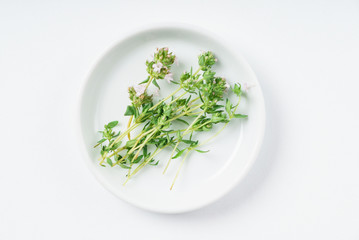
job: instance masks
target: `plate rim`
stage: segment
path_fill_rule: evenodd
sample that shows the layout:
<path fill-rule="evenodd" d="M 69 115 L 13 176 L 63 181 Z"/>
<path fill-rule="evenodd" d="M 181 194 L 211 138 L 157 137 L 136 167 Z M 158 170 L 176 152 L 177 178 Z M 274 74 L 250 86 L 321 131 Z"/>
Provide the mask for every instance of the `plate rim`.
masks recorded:
<path fill-rule="evenodd" d="M 126 203 L 151 212 L 170 214 L 175 214 L 188 212 L 203 208 L 219 200 L 233 190 L 248 174 L 259 154 L 263 141 L 265 132 L 266 120 L 266 111 L 264 98 L 261 86 L 256 75 L 251 67 L 235 45 L 207 28 L 181 23 L 164 23 L 160 24 L 147 24 L 141 27 L 135 28 L 122 34 L 122 36 L 107 47 L 95 60 L 91 65 L 81 83 L 78 95 L 77 103 L 75 107 L 75 126 L 77 138 L 80 143 L 81 155 L 87 167 L 92 173 L 100 184 L 109 192 Z M 81 128 L 81 115 L 82 103 L 85 93 L 85 89 L 89 79 L 101 61 L 119 45 L 128 39 L 136 35 L 146 32 L 164 30 L 167 29 L 179 29 L 194 32 L 211 38 L 225 46 L 228 50 L 232 50 L 235 56 L 248 70 L 256 83 L 256 87 L 259 91 L 260 105 L 262 108 L 262 113 L 257 140 L 253 148 L 253 153 L 248 162 L 240 174 L 226 191 L 219 194 L 207 201 L 203 201 L 202 204 L 192 205 L 188 205 L 184 210 L 183 208 L 175 210 L 162 210 L 155 208 L 153 208 L 132 202 L 114 192 L 108 184 L 104 180 L 102 175 L 98 173 L 90 162 L 90 156 L 88 155 L 86 146 L 83 140 L 83 136 Z"/>

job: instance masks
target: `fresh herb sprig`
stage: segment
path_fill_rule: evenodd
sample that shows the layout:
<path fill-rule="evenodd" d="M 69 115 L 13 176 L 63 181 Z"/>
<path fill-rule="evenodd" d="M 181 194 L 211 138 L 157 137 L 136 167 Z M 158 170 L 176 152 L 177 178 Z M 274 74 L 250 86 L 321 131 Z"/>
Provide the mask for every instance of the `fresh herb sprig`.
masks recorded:
<path fill-rule="evenodd" d="M 118 122 L 114 121 L 104 126 L 103 136 L 94 147 L 101 145 L 101 152 L 100 165 L 105 166 L 104 162 L 112 167 L 117 165 L 128 170 L 126 182 L 147 165 L 157 165 L 155 158 L 164 148 L 169 147 L 172 151 L 163 172 L 165 173 L 173 159 L 183 158 L 171 186 L 172 189 L 185 160 L 191 151 L 196 151 L 202 153 L 209 152 L 198 149 L 219 134 L 233 118 L 244 118 L 248 116 L 236 113 L 242 92 L 241 86 L 238 82 L 231 88 L 224 78 L 217 76 L 212 67 L 217 61 L 212 52 L 208 51 L 201 54 L 198 58 L 198 68 L 195 72 L 191 69 L 181 74 L 178 82 L 174 81 L 170 70 L 177 57 L 166 48 L 161 48 L 156 50 L 152 58 L 146 61 L 148 76 L 146 80 L 128 90 L 131 103 L 127 108 L 124 115 L 130 117 L 126 130 L 117 133 L 112 129 L 117 126 Z M 147 91 L 151 83 L 157 88 L 161 89 L 157 81 L 163 79 L 180 86 L 176 90 L 164 98 L 155 103 L 152 96 Z M 223 124 L 222 128 L 211 137 L 201 143 L 193 138 L 194 133 L 210 131 L 215 124 Z M 230 94 L 231 91 L 238 97 L 238 101 L 234 104 L 225 95 Z M 139 127 L 143 129 L 132 139 L 130 133 Z M 182 123 L 179 127 L 174 122 Z M 127 135 L 128 141 L 123 141 Z"/>

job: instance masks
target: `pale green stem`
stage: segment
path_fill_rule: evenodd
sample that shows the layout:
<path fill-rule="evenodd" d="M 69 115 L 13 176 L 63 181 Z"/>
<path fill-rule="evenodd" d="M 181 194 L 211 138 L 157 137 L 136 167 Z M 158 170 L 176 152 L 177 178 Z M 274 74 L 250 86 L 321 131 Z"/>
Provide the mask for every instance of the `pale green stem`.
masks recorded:
<path fill-rule="evenodd" d="M 228 124 L 229 122 L 225 124 L 217 133 L 210 137 L 206 140 L 204 141 L 200 144 L 195 147 L 199 147 L 207 143 L 220 134 Z"/>
<path fill-rule="evenodd" d="M 145 92 L 154 78 L 152 75 L 146 85 L 145 90 Z"/>
<path fill-rule="evenodd" d="M 133 118 L 134 115 L 131 115 L 128 122 L 127 129 L 131 127 L 131 125 Z M 131 136 L 129 131 L 128 134 L 128 138 L 130 141 Z"/>
<path fill-rule="evenodd" d="M 172 121 L 187 114 L 188 113 L 192 112 L 196 110 L 202 106 L 204 105 L 202 104 L 192 109 L 182 113 L 173 118 L 169 120 L 167 120 L 167 122 L 170 121 Z"/>
<path fill-rule="evenodd" d="M 129 128 L 123 133 L 115 139 L 115 141 L 108 147 L 111 147 L 116 143 L 124 138 L 128 133 L 129 132 L 130 132 L 138 126 L 141 124 L 139 123 L 137 123 L 133 125 Z"/>
<path fill-rule="evenodd" d="M 171 97 L 175 94 L 182 89 L 181 87 L 179 88 L 173 92 L 168 96 L 160 101 L 149 109 L 149 111 L 154 109 L 155 108 L 163 102 L 170 98 Z"/>
<path fill-rule="evenodd" d="M 120 147 L 122 148 L 119 148 L 113 152 L 110 156 L 107 156 L 110 158 L 116 154 L 120 152 L 126 148 L 124 147 Z"/>
<path fill-rule="evenodd" d="M 182 94 L 181 95 L 170 102 L 169 105 L 176 101 L 188 93 L 186 92 L 185 92 Z"/>
<path fill-rule="evenodd" d="M 175 177 L 170 188 L 171 191 L 179 175 L 181 169 L 187 156 L 190 151 L 190 149 L 188 150 L 187 151 L 184 157 L 183 158 L 179 168 L 176 173 Z"/>

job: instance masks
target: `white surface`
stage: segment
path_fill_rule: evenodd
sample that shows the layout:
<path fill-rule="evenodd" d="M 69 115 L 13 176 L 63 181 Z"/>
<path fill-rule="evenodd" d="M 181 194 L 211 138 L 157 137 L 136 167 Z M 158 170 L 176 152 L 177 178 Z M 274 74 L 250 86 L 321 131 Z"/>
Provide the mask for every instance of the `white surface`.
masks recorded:
<path fill-rule="evenodd" d="M 359 150 L 358 145 L 359 127 L 358 98 L 359 80 L 358 60 L 359 52 L 359 7 L 357 1 L 225 1 L 204 3 L 193 1 L 181 1 L 172 6 L 167 2 L 91 2 L 87 1 L 31 2 L 0 1 L 0 62 L 1 146 L 2 152 L 0 174 L 0 239 L 145 239 L 196 239 L 200 237 L 207 239 L 347 239 L 359 239 Z M 262 150 L 254 167 L 243 183 L 223 199 L 211 206 L 192 213 L 180 215 L 162 215 L 145 212 L 122 202 L 102 188 L 86 168 L 75 140 L 73 128 L 73 109 L 81 82 L 93 62 L 108 46 L 118 40 L 122 32 L 147 22 L 165 21 L 181 21 L 206 27 L 235 42 L 257 75 L 266 99 L 267 129 Z"/>
<path fill-rule="evenodd" d="M 85 160 L 88 166 L 102 185 L 117 196 L 134 205 L 151 211 L 163 213 L 181 213 L 191 211 L 205 206 L 219 199 L 229 192 L 246 176 L 257 157 L 263 140 L 265 121 L 265 109 L 263 96 L 260 85 L 251 69 L 235 47 L 228 44 L 218 36 L 198 28 L 185 25 L 171 24 L 165 24 L 134 31 L 126 36 L 104 53 L 91 70 L 84 83 L 80 96 L 77 122 L 79 131 L 79 145 L 84 151 Z M 172 191 L 169 190 L 170 186 L 182 160 L 173 160 L 165 175 L 161 174 L 167 162 L 171 151 L 167 147 L 156 158 L 160 163 L 155 167 L 147 166 L 137 174 L 124 186 L 122 184 L 126 181 L 127 169 L 102 167 L 98 164 L 99 150 L 92 147 L 99 139 L 99 132 L 105 124 L 113 120 L 119 120 L 120 130 L 127 126 L 128 117 L 123 117 L 123 113 L 130 102 L 128 98 L 128 87 L 137 84 L 147 77 L 145 62 L 157 47 L 168 46 L 176 55 L 177 63 L 170 69 L 177 81 L 185 70 L 190 71 L 192 65 L 195 72 L 198 67 L 198 55 L 201 49 L 214 52 L 216 57 L 220 61 L 212 68 L 218 76 L 225 77 L 227 82 L 232 86 L 236 83 L 256 86 L 242 96 L 237 112 L 250 115 L 248 119 L 235 119 L 211 142 L 201 147 L 201 149 L 210 149 L 210 153 L 202 154 L 193 151 L 184 162 L 182 170 Z M 162 80 L 157 81 L 161 87 L 160 98 L 165 98 L 179 86 Z M 213 132 L 194 133 L 192 138 L 203 142 L 221 129 L 222 126 L 213 126 Z M 233 93 L 227 96 L 233 103 L 237 101 Z M 148 92 L 153 92 L 155 87 L 151 85 Z M 176 95 L 181 95 L 183 91 Z"/>

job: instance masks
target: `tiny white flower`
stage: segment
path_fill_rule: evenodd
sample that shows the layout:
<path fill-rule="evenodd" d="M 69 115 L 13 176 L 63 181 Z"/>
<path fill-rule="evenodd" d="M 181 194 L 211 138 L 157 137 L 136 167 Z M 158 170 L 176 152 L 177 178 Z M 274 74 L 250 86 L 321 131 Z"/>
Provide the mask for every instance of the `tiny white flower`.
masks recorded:
<path fill-rule="evenodd" d="M 145 91 L 146 87 L 146 84 L 138 84 L 140 85 L 136 85 L 133 87 L 136 92 L 136 96 L 138 97 L 142 95 Z"/>
<path fill-rule="evenodd" d="M 161 62 L 160 62 L 153 64 L 153 67 L 152 65 L 154 72 L 160 73 L 161 69 L 163 66 Z"/>
<path fill-rule="evenodd" d="M 225 90 L 223 91 L 228 92 L 229 88 L 230 90 L 230 85 L 227 81 L 225 85 L 224 84 Z"/>
<path fill-rule="evenodd" d="M 246 82 L 242 84 L 241 89 L 242 91 L 247 92 L 248 92 L 249 89 L 256 86 L 254 85 L 256 84 Z"/>
<path fill-rule="evenodd" d="M 164 79 L 169 83 L 171 83 L 172 80 L 173 82 L 173 74 L 171 73 L 167 73 L 169 74 L 165 75 Z"/>
<path fill-rule="evenodd" d="M 207 83 L 206 80 L 203 80 L 203 84 L 206 84 Z"/>

